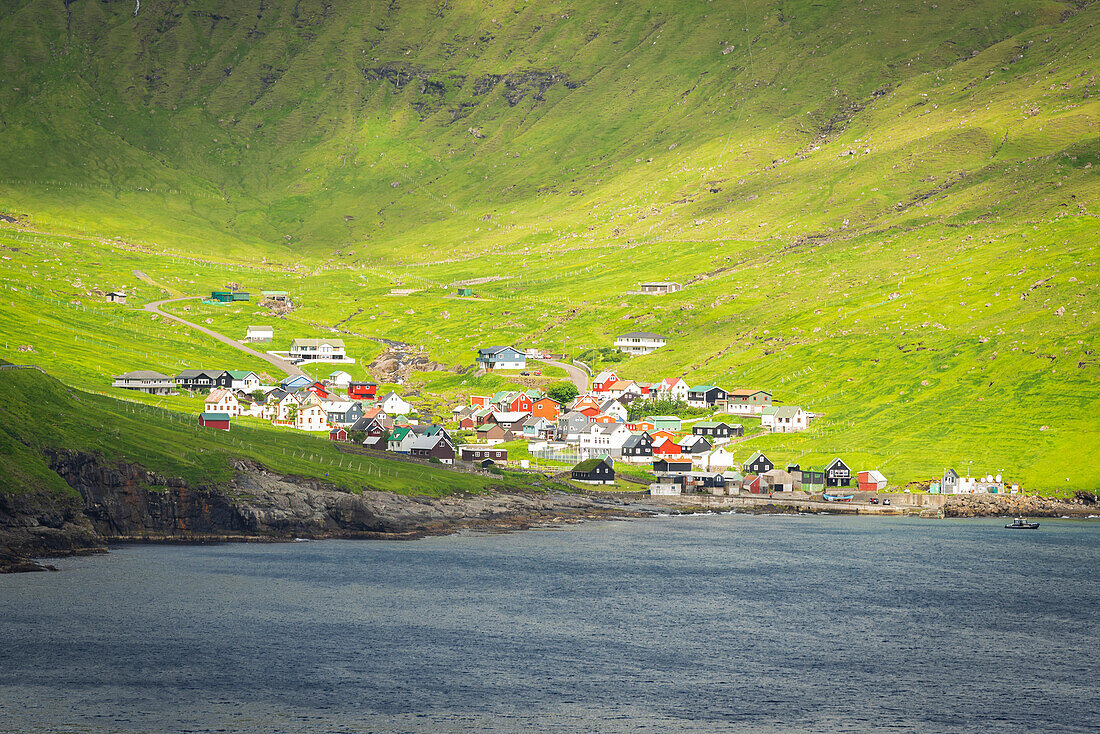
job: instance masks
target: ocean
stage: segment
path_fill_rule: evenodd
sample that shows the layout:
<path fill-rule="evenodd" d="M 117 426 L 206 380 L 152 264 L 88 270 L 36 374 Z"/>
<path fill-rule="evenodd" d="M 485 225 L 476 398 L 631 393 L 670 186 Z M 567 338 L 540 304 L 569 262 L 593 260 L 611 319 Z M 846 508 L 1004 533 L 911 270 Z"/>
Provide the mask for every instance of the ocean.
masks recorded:
<path fill-rule="evenodd" d="M 61 572 L 0 576 L 0 731 L 95 734 L 149 732 L 878 732 L 1096 732 L 1100 727 L 1100 522 L 1044 519 L 1038 531 L 1005 530 L 1004 521 L 794 516 L 707 515 L 610 522 L 506 534 L 465 534 L 414 541 L 328 541 L 284 544 L 128 545 L 101 556 L 57 560 Z"/>

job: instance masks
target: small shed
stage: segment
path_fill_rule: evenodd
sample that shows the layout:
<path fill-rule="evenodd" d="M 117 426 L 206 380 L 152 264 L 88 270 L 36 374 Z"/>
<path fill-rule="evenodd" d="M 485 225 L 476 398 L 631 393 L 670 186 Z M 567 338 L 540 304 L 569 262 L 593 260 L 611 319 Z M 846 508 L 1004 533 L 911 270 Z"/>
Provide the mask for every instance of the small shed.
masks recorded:
<path fill-rule="evenodd" d="M 742 481 L 742 490 L 746 490 L 751 493 L 756 494 L 761 493 L 761 481 L 759 475 L 747 474 Z"/>
<path fill-rule="evenodd" d="M 106 298 L 108 302 L 123 304 L 126 304 L 126 300 L 127 296 L 124 292 L 115 292 L 113 291 L 106 294 Z"/>
<path fill-rule="evenodd" d="M 857 474 L 858 486 L 859 491 L 877 492 L 885 489 L 887 482 L 885 476 L 875 469 L 868 471 L 861 471 Z"/>
<path fill-rule="evenodd" d="M 329 435 L 330 440 L 344 442 L 348 441 L 348 433 L 345 428 L 337 426 L 330 430 Z"/>
<path fill-rule="evenodd" d="M 226 291 L 215 291 L 211 293 L 211 299 L 218 302 L 227 303 L 234 300 L 232 292 Z"/>
<path fill-rule="evenodd" d="M 231 301 L 249 301 L 250 295 L 248 292 L 236 291 L 231 294 Z"/>
<path fill-rule="evenodd" d="M 208 412 L 202 412 L 199 417 L 199 426 L 227 431 L 230 430 L 230 416 L 228 413 Z"/>
<path fill-rule="evenodd" d="M 582 461 L 571 470 L 571 480 L 591 484 L 613 484 L 615 480 L 615 469 L 607 458 L 593 458 Z"/>
<path fill-rule="evenodd" d="M 460 297 L 473 297 L 473 292 L 471 288 L 467 287 L 461 287 L 457 289 L 457 295 Z"/>

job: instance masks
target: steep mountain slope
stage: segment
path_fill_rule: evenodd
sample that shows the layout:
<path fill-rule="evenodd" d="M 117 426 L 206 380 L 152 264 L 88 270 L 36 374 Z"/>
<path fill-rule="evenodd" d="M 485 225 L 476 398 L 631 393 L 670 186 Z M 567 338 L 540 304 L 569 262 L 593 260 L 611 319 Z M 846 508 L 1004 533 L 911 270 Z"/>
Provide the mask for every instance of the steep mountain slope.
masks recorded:
<path fill-rule="evenodd" d="M 158 235 L 170 242 L 228 234 L 253 243 L 299 244 L 316 253 L 366 243 L 373 257 L 415 242 L 478 250 L 515 241 L 516 231 L 593 239 L 669 236 L 781 238 L 923 217 L 1042 213 L 1063 202 L 1054 190 L 1009 194 L 1054 170 L 1017 172 L 1016 163 L 1042 153 L 1085 153 L 1096 149 L 1095 9 L 1091 4 L 978 2 L 897 6 L 886 2 L 576 3 L 206 2 L 133 5 L 127 2 L 6 3 L 0 38 L 4 40 L 0 180 L 14 209 L 98 232 Z M 874 196 L 859 190 L 875 180 Z"/>

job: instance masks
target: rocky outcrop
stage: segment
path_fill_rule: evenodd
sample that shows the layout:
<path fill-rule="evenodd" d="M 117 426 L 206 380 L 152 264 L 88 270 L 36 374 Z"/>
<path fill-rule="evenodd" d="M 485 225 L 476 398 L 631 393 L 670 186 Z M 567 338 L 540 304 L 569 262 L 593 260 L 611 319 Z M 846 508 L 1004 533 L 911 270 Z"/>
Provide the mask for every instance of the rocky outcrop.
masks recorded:
<path fill-rule="evenodd" d="M 618 499 L 589 497 L 559 492 L 493 493 L 436 498 L 403 496 L 385 492 L 348 493 L 315 479 L 278 475 L 253 462 L 238 462 L 233 480 L 221 486 L 191 486 L 180 478 L 162 476 L 137 464 L 107 461 L 89 453 L 51 449 L 45 454 L 50 467 L 79 494 L 60 498 L 52 495 L 9 497 L 0 494 L 0 570 L 43 570 L 26 566 L 28 557 L 102 551 L 108 541 L 189 541 L 284 540 L 296 538 L 413 538 L 454 532 L 461 529 L 509 530 L 619 516 L 637 516 L 650 513 L 642 508 L 626 509 Z"/>
<path fill-rule="evenodd" d="M 1012 517 L 1016 516 L 1041 517 L 1086 516 L 1097 512 L 1095 495 L 1085 492 L 1078 492 L 1073 499 L 1064 500 L 1052 499 L 1028 495 L 1009 495 L 989 494 L 955 495 L 948 497 L 943 508 L 945 517 L 965 518 L 970 517 Z"/>

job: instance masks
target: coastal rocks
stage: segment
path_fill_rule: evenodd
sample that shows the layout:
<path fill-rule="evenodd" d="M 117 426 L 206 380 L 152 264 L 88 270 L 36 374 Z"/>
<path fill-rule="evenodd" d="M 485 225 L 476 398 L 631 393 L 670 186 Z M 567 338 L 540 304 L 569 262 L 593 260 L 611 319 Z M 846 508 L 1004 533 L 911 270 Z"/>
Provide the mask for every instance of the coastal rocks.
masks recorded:
<path fill-rule="evenodd" d="M 1091 514 L 1096 509 L 1078 496 L 1071 500 L 1059 500 L 1027 495 L 972 494 L 948 496 L 943 508 L 945 517 L 965 518 L 972 517 L 1008 517 L 1015 516 L 1044 517 L 1079 516 Z M 1087 495 L 1091 493 L 1077 493 Z"/>

